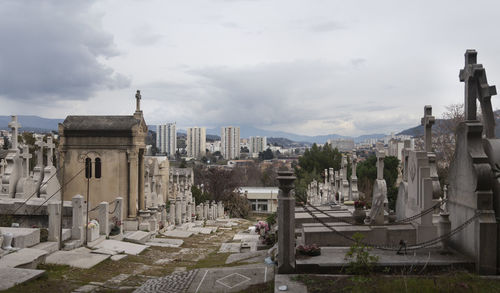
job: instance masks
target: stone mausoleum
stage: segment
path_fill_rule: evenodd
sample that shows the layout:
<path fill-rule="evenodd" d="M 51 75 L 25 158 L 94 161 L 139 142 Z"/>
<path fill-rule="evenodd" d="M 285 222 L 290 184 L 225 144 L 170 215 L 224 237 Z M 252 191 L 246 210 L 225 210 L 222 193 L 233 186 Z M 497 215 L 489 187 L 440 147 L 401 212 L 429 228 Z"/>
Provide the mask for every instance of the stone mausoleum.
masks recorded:
<path fill-rule="evenodd" d="M 124 198 L 125 214 L 129 218 L 136 218 L 138 210 L 145 210 L 144 181 L 144 158 L 146 147 L 145 141 L 148 129 L 140 107 L 141 92 L 137 90 L 136 99 L 136 110 L 134 114 L 129 116 L 68 116 L 63 123 L 59 125 L 60 143 L 59 147 L 60 157 L 60 167 L 64 167 L 63 177 L 65 182 L 69 182 L 63 191 L 65 201 L 70 199 L 77 194 L 82 194 L 85 198 L 89 190 L 90 208 L 94 207 L 103 201 L 111 202 L 120 197 Z"/>

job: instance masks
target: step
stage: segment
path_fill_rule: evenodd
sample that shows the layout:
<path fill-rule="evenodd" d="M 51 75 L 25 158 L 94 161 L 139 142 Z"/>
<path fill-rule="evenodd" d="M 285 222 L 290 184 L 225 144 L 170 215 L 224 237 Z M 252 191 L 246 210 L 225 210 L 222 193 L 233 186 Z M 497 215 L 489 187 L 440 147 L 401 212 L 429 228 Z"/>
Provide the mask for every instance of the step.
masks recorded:
<path fill-rule="evenodd" d="M 59 243 L 57 242 L 42 242 L 32 247 L 34 249 L 38 249 L 43 250 L 49 253 L 49 254 L 59 250 Z"/>
<path fill-rule="evenodd" d="M 139 244 L 144 244 L 151 239 L 151 234 L 150 232 L 140 231 L 134 231 L 132 232 L 128 232 L 124 234 L 123 240 L 126 241 Z"/>
<path fill-rule="evenodd" d="M 12 247 L 23 248 L 31 247 L 39 243 L 40 243 L 40 229 L 36 228 L 20 228 L 4 227 L 0 227 L 0 233 L 4 234 L 5 233 L 13 233 Z"/>
<path fill-rule="evenodd" d="M 28 248 L 24 248 L 12 253 L 8 254 L 0 259 L 0 268 L 20 268 L 35 269 L 39 264 L 44 262 L 45 258 L 48 254 L 48 252 L 44 250 L 38 249 Z"/>

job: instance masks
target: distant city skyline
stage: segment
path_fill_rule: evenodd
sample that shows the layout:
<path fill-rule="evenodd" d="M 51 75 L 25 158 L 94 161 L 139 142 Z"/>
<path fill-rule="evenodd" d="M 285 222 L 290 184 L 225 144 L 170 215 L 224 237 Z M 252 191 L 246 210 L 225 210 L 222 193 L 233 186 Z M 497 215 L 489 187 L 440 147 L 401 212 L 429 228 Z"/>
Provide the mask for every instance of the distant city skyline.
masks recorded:
<path fill-rule="evenodd" d="M 274 1 L 235 1 L 209 0 L 172 2 L 123 0 L 119 2 L 109 0 L 68 2 L 41 0 L 37 1 L 1 1 L 0 6 L 0 37 L 6 45 L 0 52 L 0 115 L 39 115 L 44 117 L 64 119 L 68 115 L 130 115 L 135 108 L 134 91 L 141 89 L 144 116 L 149 125 L 157 125 L 167 121 L 176 121 L 179 129 L 200 124 L 208 129 L 230 124 L 313 136 L 333 133 L 348 136 L 396 132 L 416 125 L 421 119 L 424 104 L 432 104 L 436 118 L 440 117 L 446 105 L 462 103 L 464 86 L 458 79 L 458 72 L 464 65 L 464 51 L 472 47 L 478 51 L 478 62 L 485 64 L 490 85 L 500 84 L 500 40 L 497 36 L 499 2 L 495 1 L 477 1 L 471 6 L 459 1 L 374 1 L 355 2 L 278 0 Z M 499 108 L 500 103 L 493 96 L 493 109 Z"/>

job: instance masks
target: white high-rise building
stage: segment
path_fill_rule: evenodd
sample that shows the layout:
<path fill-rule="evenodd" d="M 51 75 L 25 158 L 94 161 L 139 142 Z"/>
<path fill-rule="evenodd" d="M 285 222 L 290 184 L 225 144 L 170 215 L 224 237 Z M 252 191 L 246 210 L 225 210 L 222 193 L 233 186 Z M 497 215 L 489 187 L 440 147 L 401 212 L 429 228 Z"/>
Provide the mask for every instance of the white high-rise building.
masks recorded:
<path fill-rule="evenodd" d="M 200 158 L 206 154 L 206 127 L 191 127 L 187 129 L 186 149 L 188 157 Z"/>
<path fill-rule="evenodd" d="M 159 153 L 165 154 L 171 157 L 175 156 L 177 145 L 176 123 L 169 123 L 161 125 L 157 125 L 157 129 L 156 146 Z"/>
<path fill-rule="evenodd" d="M 255 154 L 257 154 L 266 150 L 267 148 L 267 137 L 261 137 L 258 136 L 254 137 L 250 137 L 249 147 L 249 151 L 251 155 L 255 157 Z"/>
<path fill-rule="evenodd" d="M 221 132 L 221 153 L 224 158 L 228 160 L 234 159 L 240 157 L 240 127 L 227 126 L 229 127 L 222 127 Z"/>

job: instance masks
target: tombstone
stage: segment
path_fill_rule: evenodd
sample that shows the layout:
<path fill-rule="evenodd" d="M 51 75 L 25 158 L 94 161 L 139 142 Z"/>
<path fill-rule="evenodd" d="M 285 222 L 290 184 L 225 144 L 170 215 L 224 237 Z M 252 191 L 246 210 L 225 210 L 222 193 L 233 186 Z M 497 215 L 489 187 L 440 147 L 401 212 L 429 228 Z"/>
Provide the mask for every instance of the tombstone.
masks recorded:
<path fill-rule="evenodd" d="M 198 220 L 202 220 L 203 218 L 203 210 L 202 205 L 198 205 L 197 207 L 196 205 L 196 219 Z"/>
<path fill-rule="evenodd" d="M 456 145 L 454 158 L 449 167 L 449 185 L 447 206 L 452 230 L 462 225 L 467 221 L 472 222 L 451 237 L 449 243 L 452 248 L 475 259 L 476 271 L 480 274 L 496 274 L 499 267 L 500 248 L 498 244 L 499 228 L 495 214 L 500 215 L 500 205 L 498 199 L 500 195 L 499 169 L 500 161 L 500 141 L 494 138 L 494 118 L 491 103 L 491 96 L 496 94 L 496 88 L 488 84 L 485 70 L 482 65 L 477 64 L 477 54 L 475 50 L 468 50 L 465 54 L 465 67 L 460 72 L 460 81 L 465 82 L 465 121 L 461 122 L 457 128 Z M 483 119 L 483 123 L 477 120 L 476 113 L 476 98 L 480 101 Z M 483 140 L 483 132 L 487 138 Z"/>
<path fill-rule="evenodd" d="M 424 108 L 424 116 L 421 120 L 421 123 L 424 127 L 424 149 L 427 153 L 428 158 L 429 162 L 430 172 L 430 177 L 433 183 L 433 199 L 437 203 L 441 195 L 441 188 L 437 171 L 436 156 L 432 149 L 432 127 L 435 122 L 435 118 L 432 114 L 432 106 L 426 105 Z"/>
<path fill-rule="evenodd" d="M 344 198 L 346 198 L 351 201 L 352 199 L 351 197 L 350 199 L 349 188 L 349 182 L 347 179 L 347 160 L 346 156 L 342 155 L 341 168 L 341 192 Z"/>
<path fill-rule="evenodd" d="M 40 189 L 40 197 L 47 198 L 51 197 L 51 200 L 60 200 L 60 196 L 61 196 L 60 192 L 61 186 L 56 175 L 57 171 L 56 167 L 53 164 L 53 152 L 55 147 L 52 136 L 47 136 L 47 142 L 45 145 L 47 149 L 47 165 L 44 169 L 44 178 L 42 182 L 42 185 Z"/>
<path fill-rule="evenodd" d="M 204 208 L 203 212 L 203 216 L 204 220 L 208 220 L 209 218 L 209 203 L 210 202 L 206 201 L 203 207 Z"/>
<path fill-rule="evenodd" d="M 79 195 L 77 195 L 72 198 L 72 228 L 71 232 L 72 237 L 70 237 L 74 240 L 79 240 L 83 241 L 85 224 L 84 215 L 84 200 L 83 196 Z"/>
<path fill-rule="evenodd" d="M 175 206 L 175 202 L 170 202 L 169 211 L 169 221 L 171 225 L 175 225 L 175 212 L 176 208 Z"/>
<path fill-rule="evenodd" d="M 296 178 L 293 174 L 293 172 L 287 171 L 279 171 L 277 179 L 279 182 L 279 186 L 280 190 L 278 198 L 278 226 L 280 227 L 278 230 L 278 274 L 290 274 L 295 272 L 296 263 L 295 262 L 295 198 L 291 196 L 291 192 L 294 188 L 294 182 Z"/>
<path fill-rule="evenodd" d="M 176 225 L 180 225 L 183 223 L 182 220 L 182 205 L 180 196 L 178 196 L 176 200 L 175 209 L 175 223 Z"/>
<path fill-rule="evenodd" d="M 350 195 L 350 199 L 355 201 L 359 200 L 358 181 L 356 174 L 357 162 L 357 157 L 355 152 L 353 152 L 352 159 L 352 172 L 350 185 L 350 189 L 349 191 Z"/>
<path fill-rule="evenodd" d="M 45 144 L 42 139 L 42 137 L 37 137 L 36 140 L 35 145 L 39 147 L 36 153 L 37 163 L 33 170 L 33 177 L 35 184 L 37 192 L 37 194 L 40 194 L 40 187 L 42 183 L 44 176 L 44 167 L 43 152 L 45 145 Z"/>
<path fill-rule="evenodd" d="M 124 233 L 123 232 L 123 214 L 124 216 L 123 207 L 123 198 L 121 197 L 117 197 L 115 200 L 115 205 L 114 216 L 115 224 L 119 224 L 120 234 Z"/>
<path fill-rule="evenodd" d="M 47 206 L 49 216 L 48 233 L 48 241 L 55 242 L 59 242 L 60 235 L 61 221 L 60 223 L 61 211 L 61 205 L 58 203 L 54 202 L 50 202 Z"/>
<path fill-rule="evenodd" d="M 5 167 L 7 166 L 7 162 L 6 164 L 5 160 L 1 159 L 0 162 L 0 178 L 1 178 L 5 171 Z M 1 180 L 0 183 L 1 185 Z"/>
<path fill-rule="evenodd" d="M 12 116 L 12 121 L 8 125 L 12 130 L 12 144 L 5 158 L 6 164 L 4 168 L 4 173 L 2 177 L 0 193 L 0 197 L 14 198 L 18 180 L 22 177 L 22 161 L 18 147 L 18 130 L 21 126 L 17 120 L 17 116 Z"/>
<path fill-rule="evenodd" d="M 36 184 L 33 179 L 30 175 L 29 166 L 29 159 L 33 156 L 29 153 L 29 149 L 27 145 L 22 147 L 23 151 L 19 158 L 22 160 L 22 174 L 21 178 L 17 181 L 16 189 L 15 198 L 27 198 L 31 196 L 36 195 L 37 191 L 36 188 Z"/>
<path fill-rule="evenodd" d="M 98 213 L 99 233 L 100 235 L 104 235 L 108 236 L 110 231 L 108 213 L 109 215 L 109 203 L 107 202 L 101 202 L 99 205 L 98 209 Z"/>
<path fill-rule="evenodd" d="M 188 203 L 187 206 L 187 214 L 186 216 L 187 222 L 191 222 L 192 218 L 192 213 L 191 208 L 192 208 L 191 204 Z"/>
<path fill-rule="evenodd" d="M 412 149 L 411 148 L 410 140 L 404 140 L 404 146 L 402 150 L 402 180 L 399 185 L 397 198 L 396 205 L 396 216 L 397 220 L 402 220 L 413 215 L 407 215 L 406 211 L 407 207 L 408 197 L 408 176 L 409 154 Z"/>
<path fill-rule="evenodd" d="M 375 181 L 373 186 L 372 203 L 371 209 L 369 215 L 365 221 L 366 224 L 384 225 L 384 210 L 386 209 L 387 201 L 387 189 L 386 182 L 383 177 L 385 152 L 381 151 L 377 151 L 377 178 Z"/>

